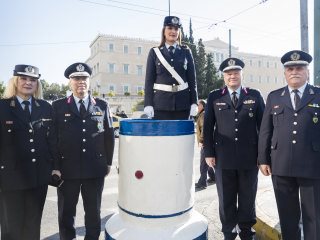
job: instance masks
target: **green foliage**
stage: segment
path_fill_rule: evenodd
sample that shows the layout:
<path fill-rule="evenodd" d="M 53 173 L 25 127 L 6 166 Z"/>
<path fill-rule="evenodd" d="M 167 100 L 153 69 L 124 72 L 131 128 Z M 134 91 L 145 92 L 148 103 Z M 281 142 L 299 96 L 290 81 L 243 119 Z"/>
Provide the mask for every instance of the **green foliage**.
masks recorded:
<path fill-rule="evenodd" d="M 144 96 L 144 90 L 140 90 L 139 92 L 138 90 L 138 96 Z"/>
<path fill-rule="evenodd" d="M 0 82 L 0 97 L 1 99 L 3 95 L 5 90 L 5 86 L 3 82 Z"/>
<path fill-rule="evenodd" d="M 116 95 L 114 91 L 109 91 L 111 92 L 107 93 L 107 96 L 112 97 L 114 97 Z"/>
<path fill-rule="evenodd" d="M 144 100 L 140 100 L 142 101 L 138 101 L 134 106 L 133 104 L 132 111 L 132 112 L 139 111 L 143 111 L 144 107 Z"/>
<path fill-rule="evenodd" d="M 124 95 L 126 96 L 130 96 L 130 92 L 125 92 Z"/>
<path fill-rule="evenodd" d="M 49 84 L 45 79 L 40 79 L 43 91 L 43 98 L 46 100 L 52 100 L 52 101 L 66 96 L 66 93 L 69 88 L 67 85 L 62 84 L 60 85 L 56 83 Z"/>
<path fill-rule="evenodd" d="M 217 74 L 217 70 L 213 62 L 213 57 L 211 53 L 210 53 L 206 55 L 207 63 L 206 61 L 205 74 L 205 80 L 202 95 L 198 97 L 201 98 L 207 98 L 207 97 L 211 90 L 217 89 L 222 87 L 224 82 L 222 78 Z"/>
<path fill-rule="evenodd" d="M 98 97 L 99 95 L 100 94 L 96 91 L 93 91 L 92 95 L 95 97 Z"/>

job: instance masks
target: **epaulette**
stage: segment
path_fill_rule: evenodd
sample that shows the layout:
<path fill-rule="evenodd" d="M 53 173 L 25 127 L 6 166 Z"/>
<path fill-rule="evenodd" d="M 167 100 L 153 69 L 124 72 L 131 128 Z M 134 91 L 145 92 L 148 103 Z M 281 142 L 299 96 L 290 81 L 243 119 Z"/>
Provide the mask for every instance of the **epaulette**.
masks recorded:
<path fill-rule="evenodd" d="M 190 49 L 188 45 L 181 45 L 181 48 L 186 49 Z"/>

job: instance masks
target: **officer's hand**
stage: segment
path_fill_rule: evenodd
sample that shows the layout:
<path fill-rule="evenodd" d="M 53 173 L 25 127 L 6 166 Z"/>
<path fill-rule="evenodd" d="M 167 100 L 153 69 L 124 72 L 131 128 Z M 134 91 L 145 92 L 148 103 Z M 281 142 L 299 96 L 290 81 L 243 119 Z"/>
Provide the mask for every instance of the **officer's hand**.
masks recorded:
<path fill-rule="evenodd" d="M 213 157 L 206 157 L 205 160 L 208 166 L 210 167 L 214 167 L 216 163 L 215 162 L 215 158 Z"/>
<path fill-rule="evenodd" d="M 190 114 L 188 115 L 195 117 L 196 116 L 198 112 L 198 108 L 196 104 L 192 104 L 190 110 Z"/>
<path fill-rule="evenodd" d="M 106 172 L 106 176 L 110 173 L 111 169 L 111 165 L 110 167 L 108 164 Z"/>
<path fill-rule="evenodd" d="M 261 164 L 263 165 L 259 165 L 260 171 L 261 171 L 263 175 L 268 176 L 272 174 L 271 171 L 271 169 L 269 165 L 267 165 Z"/>
<path fill-rule="evenodd" d="M 153 106 L 147 106 L 144 108 L 144 112 L 148 117 L 149 118 L 153 118 L 154 116 L 154 110 Z"/>
<path fill-rule="evenodd" d="M 58 170 L 53 170 L 52 173 L 52 175 L 56 175 L 60 177 L 58 178 L 61 178 L 61 172 Z"/>

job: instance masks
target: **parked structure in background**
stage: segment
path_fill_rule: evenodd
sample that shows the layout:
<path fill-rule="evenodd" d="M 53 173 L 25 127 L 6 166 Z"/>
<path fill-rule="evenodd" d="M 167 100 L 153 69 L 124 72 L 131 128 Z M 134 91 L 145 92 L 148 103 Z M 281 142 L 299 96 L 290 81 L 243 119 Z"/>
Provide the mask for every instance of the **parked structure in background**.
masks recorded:
<path fill-rule="evenodd" d="M 160 42 L 143 39 L 110 35 L 99 34 L 90 45 L 91 53 L 86 62 L 92 67 L 93 71 L 91 81 L 91 93 L 96 96 L 107 98 L 111 106 L 111 110 L 115 113 L 117 109 L 121 109 L 130 115 L 135 105 L 139 102 L 143 100 L 145 75 L 147 55 L 150 48 L 154 46 L 158 46 Z M 279 57 L 249 53 L 239 52 L 238 48 L 232 46 L 232 56 L 242 59 L 245 63 L 246 67 L 243 72 L 244 77 L 243 82 L 245 86 L 259 89 L 265 98 L 270 91 L 281 87 L 285 85 L 283 70 Z M 217 38 L 216 39 L 203 42 L 207 53 L 211 52 L 217 69 L 223 60 L 228 57 L 229 48 L 227 43 Z"/>

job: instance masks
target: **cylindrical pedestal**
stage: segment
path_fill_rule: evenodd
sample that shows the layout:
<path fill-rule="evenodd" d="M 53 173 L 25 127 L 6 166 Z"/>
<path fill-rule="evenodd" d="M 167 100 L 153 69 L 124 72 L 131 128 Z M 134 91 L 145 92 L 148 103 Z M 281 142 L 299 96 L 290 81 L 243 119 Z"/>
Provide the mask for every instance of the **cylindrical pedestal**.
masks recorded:
<path fill-rule="evenodd" d="M 119 191 L 118 200 L 119 212 L 111 217 L 106 224 L 106 239 L 129 240 L 165 240 L 174 239 L 178 240 L 207 239 L 207 220 L 193 209 L 194 195 L 193 159 L 194 153 L 194 125 L 192 121 L 186 120 L 175 121 L 133 120 L 122 120 L 120 125 L 119 152 Z"/>

